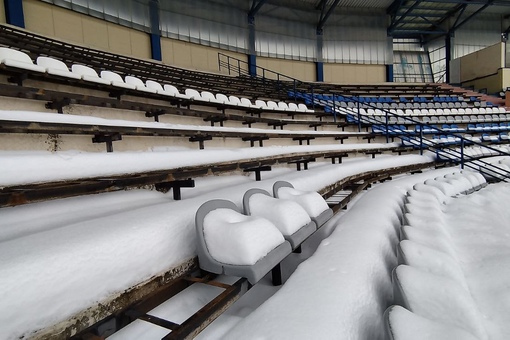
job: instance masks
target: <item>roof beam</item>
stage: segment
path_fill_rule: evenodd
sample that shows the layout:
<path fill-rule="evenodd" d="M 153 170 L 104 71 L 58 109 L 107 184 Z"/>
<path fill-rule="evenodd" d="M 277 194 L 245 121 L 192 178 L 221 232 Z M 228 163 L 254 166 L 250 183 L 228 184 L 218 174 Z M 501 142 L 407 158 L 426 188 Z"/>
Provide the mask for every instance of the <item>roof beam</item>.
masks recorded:
<path fill-rule="evenodd" d="M 323 9 L 321 12 L 321 16 L 318 24 L 317 25 L 317 30 L 318 34 L 319 32 L 321 33 L 323 29 L 325 24 L 330 16 L 337 6 L 340 0 L 335 0 L 335 1 L 330 7 L 327 11 L 328 12 L 324 13 L 325 6 L 325 2 L 321 5 L 323 5 Z"/>
<path fill-rule="evenodd" d="M 397 16 L 398 8 L 396 11 L 394 16 L 392 16 L 392 22 L 389 27 L 388 30 L 389 33 L 392 33 L 396 27 L 400 22 L 406 18 L 407 14 L 408 14 L 413 11 L 413 9 L 417 7 L 423 0 L 416 0 L 412 5 L 412 6 L 408 8 L 406 12 L 402 15 L 399 16 L 397 20 Z"/>
<path fill-rule="evenodd" d="M 253 0 L 251 8 L 248 14 L 249 19 L 250 18 L 253 18 L 264 4 L 267 0 L 259 0 L 257 3 L 257 0 Z"/>
<path fill-rule="evenodd" d="M 458 19 L 452 28 L 450 28 L 450 32 L 453 32 L 465 24 L 475 16 L 480 13 L 488 7 L 493 4 L 494 0 L 488 0 L 486 4 L 481 7 L 476 11 L 470 14 L 469 16 L 459 23 L 458 24 Z"/>

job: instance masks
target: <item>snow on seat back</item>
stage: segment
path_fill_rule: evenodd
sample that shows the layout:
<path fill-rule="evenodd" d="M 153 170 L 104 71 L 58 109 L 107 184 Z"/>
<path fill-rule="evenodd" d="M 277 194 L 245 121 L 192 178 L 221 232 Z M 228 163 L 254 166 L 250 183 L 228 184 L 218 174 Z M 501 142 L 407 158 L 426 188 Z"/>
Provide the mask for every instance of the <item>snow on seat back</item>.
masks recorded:
<path fill-rule="evenodd" d="M 385 312 L 384 316 L 386 333 L 390 340 L 451 340 L 455 339 L 470 340 L 479 340 L 474 335 L 463 329 L 445 323 L 420 316 L 400 306 L 395 305 L 388 308 Z"/>
<path fill-rule="evenodd" d="M 0 47 L 0 64 L 3 64 L 7 66 L 16 68 L 38 72 L 45 72 L 45 68 L 41 66 L 35 65 L 29 55 L 23 52 L 9 48 L 5 47 Z"/>
<path fill-rule="evenodd" d="M 82 77 L 80 78 L 88 82 L 92 82 L 105 85 L 110 85 L 112 81 L 104 79 L 103 79 L 99 77 L 97 73 L 93 68 L 83 65 L 77 64 L 73 64 L 71 67 L 72 72 Z"/>
<path fill-rule="evenodd" d="M 295 201 L 301 205 L 309 215 L 311 217 L 316 217 L 325 211 L 329 209 L 329 207 L 326 202 L 320 194 L 316 192 L 312 191 L 303 191 L 288 187 L 283 187 L 278 190 L 278 198 L 287 199 Z"/>
<path fill-rule="evenodd" d="M 457 260 L 453 254 L 443 252 L 413 241 L 405 240 L 399 243 L 397 247 L 397 257 L 399 261 L 398 264 L 405 264 L 422 270 L 437 275 L 447 277 L 453 280 L 469 292 L 469 289 L 466 280 Z"/>
<path fill-rule="evenodd" d="M 439 203 L 444 204 L 451 198 L 444 194 L 445 193 L 438 188 L 434 186 L 425 184 L 423 183 L 418 183 L 413 186 L 413 190 L 429 194 L 430 195 L 436 199 Z"/>
<path fill-rule="evenodd" d="M 289 200 L 279 199 L 260 193 L 255 193 L 249 197 L 249 215 L 262 217 L 272 222 L 280 231 L 285 237 L 293 234 L 301 228 L 311 222 L 310 217 L 303 207 L 296 202 Z"/>
<path fill-rule="evenodd" d="M 400 241 L 409 240 L 420 244 L 444 253 L 449 255 L 452 257 L 456 257 L 455 253 L 453 249 L 452 242 L 449 235 L 442 228 L 434 229 L 426 229 L 418 228 L 407 225 L 401 227 L 400 232 Z"/>
<path fill-rule="evenodd" d="M 63 62 L 54 58 L 39 56 L 36 61 L 37 65 L 45 68 L 45 70 L 48 74 L 60 76 L 75 79 L 81 79 L 81 76 L 73 73 L 69 70 L 68 66 Z"/>
<path fill-rule="evenodd" d="M 455 182 L 450 182 L 457 187 L 459 192 L 462 194 L 469 194 L 475 191 L 475 186 L 471 179 L 470 178 L 471 176 L 467 173 L 458 172 L 453 174 L 448 174 L 444 176 L 444 180 L 449 181 L 447 182 L 453 181 Z"/>
<path fill-rule="evenodd" d="M 454 197 L 458 195 L 459 193 L 455 185 L 451 183 L 436 178 L 434 179 L 430 179 L 425 181 L 425 184 L 428 185 L 433 186 L 437 188 L 447 196 L 450 197 Z"/>
<path fill-rule="evenodd" d="M 475 338 L 482 339 L 487 339 L 487 334 L 481 321 L 483 319 L 469 292 L 460 285 L 450 278 L 426 272 L 411 266 L 404 265 L 400 265 L 393 272 L 394 294 L 398 303 L 415 314 L 428 319 L 458 328 L 462 329 L 472 334 Z"/>
<path fill-rule="evenodd" d="M 204 235 L 207 247 L 212 257 L 216 260 L 222 263 L 236 265 L 253 265 L 262 258 L 279 245 L 284 242 L 283 236 L 277 228 L 268 220 L 260 217 L 247 216 L 233 210 L 221 208 L 212 211 L 207 214 L 204 219 Z"/>

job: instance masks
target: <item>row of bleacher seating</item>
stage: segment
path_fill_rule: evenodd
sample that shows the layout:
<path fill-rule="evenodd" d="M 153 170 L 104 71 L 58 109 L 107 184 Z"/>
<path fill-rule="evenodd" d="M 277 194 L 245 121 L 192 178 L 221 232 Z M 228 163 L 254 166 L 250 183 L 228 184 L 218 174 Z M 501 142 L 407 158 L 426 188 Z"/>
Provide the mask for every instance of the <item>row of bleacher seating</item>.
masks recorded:
<path fill-rule="evenodd" d="M 488 185 L 480 173 L 463 171 L 450 174 L 417 184 L 407 195 L 404 207 L 405 217 L 405 224 L 400 231 L 400 242 L 397 247 L 398 266 L 393 271 L 393 282 L 395 302 L 385 313 L 385 323 L 388 336 L 393 340 L 408 338 L 420 339 L 487 339 L 486 331 L 480 323 L 482 319 L 475 302 L 470 294 L 468 285 L 456 256 L 454 244 L 445 228 L 447 223 L 442 210 L 444 205 L 451 197 L 471 193 Z"/>
<path fill-rule="evenodd" d="M 64 62 L 50 57 L 42 56 L 37 57 L 35 65 L 30 56 L 23 52 L 5 47 L 0 47 L 0 64 L 8 68 L 44 74 L 75 80 L 80 80 L 91 83 L 119 88 L 125 90 L 139 91 L 143 93 L 151 93 L 169 97 L 188 104 L 208 104 L 219 105 L 235 109 L 240 108 L 267 111 L 275 111 L 305 113 L 311 113 L 315 111 L 308 108 L 303 104 L 258 100 L 254 103 L 248 98 L 241 98 L 232 95 L 228 96 L 222 93 L 213 94 L 209 91 L 199 91 L 187 87 L 183 93 L 179 92 L 178 88 L 170 84 L 161 85 L 159 82 L 149 79 L 144 82 L 137 77 L 126 75 L 124 79 L 118 73 L 104 69 L 98 73 L 94 68 L 79 64 L 73 64 L 70 70 Z"/>
<path fill-rule="evenodd" d="M 277 285 L 281 284 L 280 262 L 293 251 L 300 252 L 301 244 L 324 224 L 327 220 L 333 216 L 333 212 L 322 197 L 317 192 L 308 192 L 297 190 L 288 182 L 278 181 L 273 184 L 273 198 L 267 191 L 260 189 L 251 189 L 246 192 L 243 198 L 243 212 L 231 201 L 217 199 L 206 202 L 197 210 L 195 221 L 197 236 L 197 251 L 200 268 L 209 272 L 244 277 L 252 284 L 256 283 L 271 270 L 273 275 L 273 284 Z"/>
<path fill-rule="evenodd" d="M 374 108 L 370 108 L 366 109 L 362 108 L 359 109 L 355 108 L 337 108 L 337 113 L 356 114 L 374 116 L 385 116 L 387 112 L 389 115 L 412 116 L 433 116 L 454 115 L 452 116 L 461 115 L 467 115 L 506 114 L 507 110 L 503 107 L 496 107 L 494 108 L 481 108 L 439 109 L 392 109 L 386 110 Z"/>
<path fill-rule="evenodd" d="M 407 134 L 419 134 L 423 131 L 423 134 L 436 134 L 440 131 L 454 133 L 469 133 L 500 132 L 510 131 L 510 123 L 502 123 L 468 124 L 467 128 L 462 128 L 455 124 L 450 124 L 436 125 L 432 124 L 428 125 L 416 125 L 414 129 L 409 129 L 406 125 L 400 124 L 391 124 L 387 125 L 388 132 L 391 134 L 396 134 L 400 132 L 404 132 Z M 375 124 L 371 126 L 374 133 L 386 133 L 386 125 L 381 125 Z"/>
<path fill-rule="evenodd" d="M 121 135 L 138 136 L 146 136 L 189 137 L 191 142 L 199 141 L 201 150 L 204 146 L 203 142 L 214 137 L 225 138 L 239 138 L 245 141 L 249 141 L 253 147 L 257 141 L 263 147 L 263 141 L 272 138 L 289 138 L 300 143 L 306 141 L 308 145 L 314 138 L 331 138 L 342 141 L 350 137 L 371 137 L 371 133 L 361 132 L 321 131 L 302 131 L 284 130 L 241 128 L 187 126 L 152 122 L 144 122 L 121 120 L 110 120 L 96 117 L 20 111 L 0 111 L 0 133 L 41 133 L 94 135 L 93 142 L 107 142 L 107 151 L 113 151 L 112 142 L 122 139 Z"/>

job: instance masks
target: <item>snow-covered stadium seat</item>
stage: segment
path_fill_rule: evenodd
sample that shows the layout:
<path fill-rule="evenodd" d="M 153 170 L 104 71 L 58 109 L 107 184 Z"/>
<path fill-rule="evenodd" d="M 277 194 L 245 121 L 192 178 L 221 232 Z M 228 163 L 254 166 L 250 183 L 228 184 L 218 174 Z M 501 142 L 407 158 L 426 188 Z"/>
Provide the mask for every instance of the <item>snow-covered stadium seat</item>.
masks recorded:
<path fill-rule="evenodd" d="M 145 85 L 142 80 L 136 77 L 132 76 L 127 76 L 125 77 L 125 81 L 127 84 L 131 84 L 134 85 L 136 90 L 148 93 L 157 93 L 157 90 L 153 88 L 150 88 Z"/>
<path fill-rule="evenodd" d="M 36 61 L 37 65 L 43 67 L 48 74 L 53 75 L 74 79 L 81 79 L 81 76 L 77 74 L 71 72 L 68 67 L 65 63 L 59 60 L 49 57 L 39 56 Z"/>
<path fill-rule="evenodd" d="M 409 339 L 418 340 L 449 340 L 453 339 L 472 340 L 478 339 L 466 330 L 420 316 L 398 305 L 392 305 L 384 312 L 384 321 L 386 334 L 390 340 L 405 340 Z"/>
<path fill-rule="evenodd" d="M 316 192 L 310 191 L 301 191 L 294 188 L 289 182 L 283 181 L 276 181 L 273 186 L 273 197 L 293 200 L 300 204 L 307 212 L 312 220 L 317 226 L 318 229 L 333 216 L 333 210 L 329 208 L 329 207 L 321 195 Z"/>
<path fill-rule="evenodd" d="M 191 98 L 185 94 L 180 93 L 178 89 L 173 85 L 167 84 L 165 84 L 164 87 L 163 87 L 166 92 L 171 94 L 175 97 L 181 99 L 189 100 Z"/>
<path fill-rule="evenodd" d="M 246 215 L 256 216 L 265 218 L 272 222 L 280 231 L 284 237 L 291 245 L 293 250 L 297 249 L 301 244 L 305 240 L 317 230 L 316 224 L 310 218 L 306 211 L 296 202 L 288 200 L 273 198 L 266 190 L 255 188 L 247 191 L 243 197 L 243 208 Z"/>
<path fill-rule="evenodd" d="M 297 105 L 299 106 L 298 107 L 301 112 L 313 113 L 316 112 L 312 109 L 309 109 L 306 105 L 306 104 L 301 103 Z"/>
<path fill-rule="evenodd" d="M 486 332 L 481 323 L 482 318 L 474 301 L 469 292 L 455 281 L 447 277 L 436 275 L 414 267 L 406 265 L 399 265 L 393 272 L 394 297 L 397 304 L 422 317 L 454 327 L 462 329 L 472 334 L 475 338 L 482 339 L 488 338 Z"/>
<path fill-rule="evenodd" d="M 132 84 L 128 83 L 125 82 L 120 75 L 116 73 L 111 71 L 103 70 L 100 74 L 101 78 L 111 82 L 111 85 L 122 88 L 129 89 L 136 89 L 136 86 Z"/>
<path fill-rule="evenodd" d="M 273 282 L 279 284 L 275 280 L 275 271 L 279 271 L 279 263 L 292 252 L 291 245 L 271 222 L 265 219 L 241 214 L 238 207 L 232 202 L 227 200 L 215 199 L 202 204 L 195 214 L 195 221 L 197 236 L 197 251 L 200 268 L 213 273 L 244 277 L 252 284 L 256 283 L 270 271 L 273 270 Z"/>
<path fill-rule="evenodd" d="M 45 68 L 39 65 L 35 65 L 29 55 L 23 52 L 9 48 L 5 47 L 0 47 L 0 64 L 10 67 L 26 70 L 44 73 L 45 72 Z"/>
<path fill-rule="evenodd" d="M 103 79 L 99 77 L 97 73 L 93 68 L 83 65 L 77 64 L 73 64 L 71 68 L 72 72 L 78 75 L 84 80 L 89 82 L 93 82 L 99 84 L 108 85 L 112 84 L 110 80 Z"/>

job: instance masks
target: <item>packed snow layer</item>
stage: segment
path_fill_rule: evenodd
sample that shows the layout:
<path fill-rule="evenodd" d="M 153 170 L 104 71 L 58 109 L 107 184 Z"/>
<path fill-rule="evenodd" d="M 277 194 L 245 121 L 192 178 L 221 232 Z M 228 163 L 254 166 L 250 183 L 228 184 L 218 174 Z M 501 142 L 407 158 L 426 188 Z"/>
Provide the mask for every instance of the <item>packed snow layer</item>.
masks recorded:
<path fill-rule="evenodd" d="M 279 199 L 263 194 L 254 194 L 249 198 L 250 212 L 251 215 L 264 217 L 273 223 L 280 231 L 285 236 L 289 236 L 293 234 L 311 221 L 310 217 L 304 209 L 297 203 L 289 200 Z"/>
<path fill-rule="evenodd" d="M 204 237 L 209 252 L 212 257 L 219 262 L 227 264 L 240 265 L 253 265 L 262 258 L 279 245 L 284 242 L 284 238 L 278 229 L 269 220 L 260 217 L 244 215 L 231 209 L 215 209 L 207 214 L 204 219 Z"/>
<path fill-rule="evenodd" d="M 507 340 L 510 333 L 510 324 L 507 319 L 510 308 L 510 211 L 507 206 L 510 201 L 510 184 L 503 183 L 496 185 L 491 185 L 476 194 L 464 196 L 452 201 L 448 206 L 447 215 L 447 230 L 455 244 L 455 250 L 459 259 L 459 263 L 464 274 L 472 296 L 480 311 L 489 339 Z"/>
<path fill-rule="evenodd" d="M 338 131 L 318 131 L 304 130 L 300 131 L 284 130 L 275 130 L 251 128 L 227 127 L 219 127 L 199 125 L 188 125 L 153 122 L 133 121 L 113 119 L 108 119 L 90 116 L 82 116 L 67 114 L 59 114 L 42 112 L 26 111 L 0 111 L 0 120 L 11 121 L 31 122 L 52 123 L 56 123 L 63 126 L 80 124 L 85 125 L 94 125 L 118 127 L 160 128 L 159 129 L 194 131 L 215 132 L 231 132 L 252 134 L 255 133 L 263 133 L 267 135 L 303 134 L 312 135 L 316 134 L 336 136 L 339 135 L 348 135 L 353 133 Z M 362 132 L 360 134 L 369 134 Z"/>
<path fill-rule="evenodd" d="M 293 200 L 300 204 L 306 211 L 310 217 L 316 217 L 329 208 L 327 204 L 321 195 L 316 192 L 307 192 L 293 188 L 287 187 L 283 187 L 278 190 L 278 197 L 284 199 Z"/>
<path fill-rule="evenodd" d="M 276 180 L 287 180 L 300 190 L 316 191 L 334 182 L 362 171 L 378 170 L 401 165 L 430 162 L 431 156 L 406 155 L 402 156 L 382 156 L 375 159 L 361 157 L 344 161 L 342 165 L 321 163 L 313 164 L 307 172 L 291 171 L 287 169 L 275 169 L 260 183 L 242 175 L 238 181 L 228 177 L 217 186 L 208 185 L 206 179 L 197 179 L 196 189 L 183 189 L 183 201 L 173 201 L 170 195 L 140 190 L 77 197 L 0 209 L 0 339 L 14 339 L 38 329 L 50 326 L 125 290 L 140 282 L 180 264 L 195 255 L 195 233 L 194 218 L 198 207 L 208 200 L 216 198 L 229 199 L 241 207 L 243 194 L 249 189 L 256 187 L 270 191 Z M 44 155 L 40 158 L 19 154 L 33 165 L 30 170 L 37 169 L 36 176 L 60 179 L 59 168 L 51 168 L 51 162 L 63 155 Z M 144 154 L 140 152 L 139 157 L 122 156 L 127 168 L 146 167 Z M 86 163 L 86 159 L 76 171 L 86 172 L 98 166 L 96 162 Z M 165 163 L 170 153 L 154 152 L 153 158 Z M 208 160 L 192 155 L 187 161 L 203 162 Z M 28 174 L 28 170 L 18 166 L 17 172 Z M 262 149 L 255 148 L 248 151 L 255 153 Z M 11 178 L 16 179 L 16 171 L 12 171 Z M 8 178 L 2 170 L 2 179 Z M 216 159 L 223 155 L 219 152 Z"/>
<path fill-rule="evenodd" d="M 460 328 L 458 328 L 428 319 L 415 314 L 399 306 L 394 306 L 388 313 L 389 322 L 391 323 L 394 340 L 450 340 L 456 339 L 463 340 L 479 340 L 470 333 Z"/>
<path fill-rule="evenodd" d="M 395 143 L 385 144 L 371 144 L 316 145 L 312 146 L 276 146 L 257 148 L 216 149 L 210 148 L 204 150 L 184 149 L 170 150 L 158 150 L 151 152 L 129 152 L 97 153 L 73 151 L 57 152 L 24 152 L 0 151 L 0 163 L 2 167 L 0 174 L 0 187 L 52 181 L 62 181 L 76 179 L 129 174 L 151 171 L 174 169 L 182 167 L 193 166 L 223 162 L 244 160 L 288 154 L 310 152 L 353 150 L 366 150 L 370 148 L 392 148 L 399 145 Z M 430 161 L 434 158 L 429 154 Z"/>
<path fill-rule="evenodd" d="M 400 217 L 405 194 L 416 183 L 452 172 L 450 168 L 406 177 L 379 185 L 367 192 L 338 220 L 336 228 L 328 239 L 323 241 L 313 256 L 301 264 L 279 291 L 226 334 L 222 339 L 384 339 L 383 312 L 393 301 L 392 285 L 390 272 L 396 265 L 395 248 L 398 238 L 398 230 L 401 224 Z"/>

